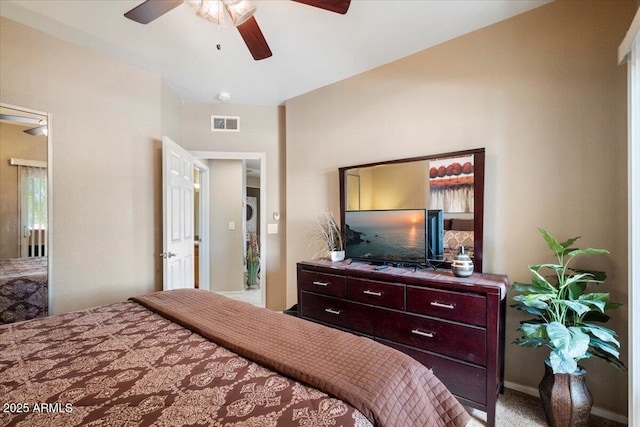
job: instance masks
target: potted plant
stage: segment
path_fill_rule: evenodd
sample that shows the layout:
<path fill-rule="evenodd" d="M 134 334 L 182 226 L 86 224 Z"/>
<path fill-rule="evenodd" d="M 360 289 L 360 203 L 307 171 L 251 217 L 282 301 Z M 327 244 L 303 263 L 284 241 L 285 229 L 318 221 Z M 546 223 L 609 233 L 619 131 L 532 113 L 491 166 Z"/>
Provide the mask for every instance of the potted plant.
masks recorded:
<path fill-rule="evenodd" d="M 324 210 L 319 216 L 316 221 L 316 226 L 317 236 L 321 243 L 321 256 L 329 258 L 333 261 L 340 261 L 344 260 L 345 254 L 341 230 L 330 211 Z"/>
<path fill-rule="evenodd" d="M 568 267 L 576 257 L 593 254 L 608 254 L 604 249 L 579 249 L 571 247 L 580 237 L 560 242 L 543 229 L 539 229 L 549 247 L 557 256 L 557 263 L 533 265 L 529 269 L 532 274 L 531 284 L 515 283 L 513 289 L 520 293 L 512 299 L 516 302 L 512 307 L 533 315 L 533 319 L 522 321 L 519 330 L 523 335 L 513 342 L 523 347 L 538 347 L 547 346 L 550 350 L 549 356 L 545 361 L 545 375 L 538 387 L 549 426 L 586 426 L 592 406 L 592 398 L 584 380 L 586 372 L 578 363 L 581 359 L 597 357 L 624 371 L 624 364 L 619 360 L 619 345 L 616 332 L 601 325 L 609 320 L 606 310 L 618 308 L 621 304 L 609 302 L 609 293 L 587 292 L 587 286 L 591 284 L 602 284 L 607 276 L 604 272 L 589 271 Z"/>
<path fill-rule="evenodd" d="M 258 237 L 256 232 L 250 232 L 248 234 L 246 255 L 247 275 L 247 287 L 252 290 L 258 283 L 258 275 L 260 268 L 260 258 L 258 242 Z"/>

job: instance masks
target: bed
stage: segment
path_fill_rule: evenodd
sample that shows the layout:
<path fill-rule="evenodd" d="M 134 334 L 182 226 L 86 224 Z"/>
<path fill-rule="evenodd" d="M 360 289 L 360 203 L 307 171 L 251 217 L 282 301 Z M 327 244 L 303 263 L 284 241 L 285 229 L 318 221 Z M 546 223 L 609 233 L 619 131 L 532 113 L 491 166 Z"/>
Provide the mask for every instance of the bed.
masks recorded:
<path fill-rule="evenodd" d="M 48 286 L 47 257 L 33 257 L 27 258 L 0 259 L 0 324 L 4 324 L 48 316 Z"/>
<path fill-rule="evenodd" d="M 468 413 L 431 372 L 409 356 L 368 339 L 230 299 L 204 290 L 181 289 L 154 293 L 123 302 L 72 313 L 0 326 L 0 425 L 28 426 L 33 425 L 150 425 L 169 426 L 192 425 L 232 426 L 462 426 L 469 421 Z"/>
<path fill-rule="evenodd" d="M 465 219 L 454 218 L 444 220 L 444 228 L 443 243 L 445 259 L 450 260 L 457 254 L 460 246 L 464 246 L 466 254 L 473 258 L 474 250 L 474 226 L 473 219 Z"/>

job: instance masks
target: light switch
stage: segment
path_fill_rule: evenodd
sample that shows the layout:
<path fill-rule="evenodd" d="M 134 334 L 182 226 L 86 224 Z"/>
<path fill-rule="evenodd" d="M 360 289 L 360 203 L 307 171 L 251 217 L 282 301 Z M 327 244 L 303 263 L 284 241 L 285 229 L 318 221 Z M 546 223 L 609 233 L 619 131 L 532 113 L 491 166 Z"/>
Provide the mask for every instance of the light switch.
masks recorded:
<path fill-rule="evenodd" d="M 231 231 L 235 231 L 235 223 L 234 221 L 230 221 L 228 225 L 228 230 Z"/>
<path fill-rule="evenodd" d="M 270 223 L 268 224 L 267 225 L 267 233 L 270 234 L 278 234 L 278 224 L 276 223 Z"/>

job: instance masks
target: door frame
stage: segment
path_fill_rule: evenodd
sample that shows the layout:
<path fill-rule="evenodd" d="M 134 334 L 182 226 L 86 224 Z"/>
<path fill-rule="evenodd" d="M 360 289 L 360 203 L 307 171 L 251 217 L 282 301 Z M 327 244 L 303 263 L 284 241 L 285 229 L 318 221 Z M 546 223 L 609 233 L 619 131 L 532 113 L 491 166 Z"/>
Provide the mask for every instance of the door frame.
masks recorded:
<path fill-rule="evenodd" d="M 640 199 L 638 192 L 640 177 L 640 120 L 640 96 L 638 95 L 640 86 L 640 8 L 638 8 L 631 24 L 622 42 L 618 48 L 618 65 L 625 65 L 627 69 L 627 88 L 628 94 L 627 103 L 628 125 L 627 159 L 628 165 L 628 297 L 628 314 L 629 318 L 628 343 L 628 365 L 629 369 L 628 380 L 628 413 L 627 420 L 628 425 L 637 425 L 640 421 L 640 411 L 637 406 L 640 401 L 640 339 L 638 338 L 640 329 L 640 315 L 636 312 L 640 306 Z"/>
<path fill-rule="evenodd" d="M 259 306 L 266 307 L 267 267 L 266 261 L 267 245 L 267 221 L 265 213 L 266 211 L 267 189 L 266 185 L 267 181 L 266 170 L 266 152 L 230 152 L 208 151 L 189 151 L 196 159 L 201 160 L 260 160 L 260 216 L 259 220 L 260 224 L 259 242 L 260 248 L 260 268 L 261 273 L 260 302 Z M 201 182 L 201 208 L 200 212 L 201 216 L 205 215 L 209 218 L 209 195 L 208 182 L 206 193 L 207 201 L 204 200 L 205 193 Z M 204 267 L 209 271 L 209 257 L 205 257 L 200 255 L 200 272 Z M 203 213 L 203 208 L 207 210 L 206 214 Z"/>
<path fill-rule="evenodd" d="M 199 234 L 200 238 L 199 247 L 199 265 L 198 269 L 199 275 L 199 289 L 210 290 L 210 239 L 208 239 L 210 227 L 210 204 L 209 168 L 201 159 L 196 158 L 193 165 L 200 170 L 200 184 L 199 223 Z"/>

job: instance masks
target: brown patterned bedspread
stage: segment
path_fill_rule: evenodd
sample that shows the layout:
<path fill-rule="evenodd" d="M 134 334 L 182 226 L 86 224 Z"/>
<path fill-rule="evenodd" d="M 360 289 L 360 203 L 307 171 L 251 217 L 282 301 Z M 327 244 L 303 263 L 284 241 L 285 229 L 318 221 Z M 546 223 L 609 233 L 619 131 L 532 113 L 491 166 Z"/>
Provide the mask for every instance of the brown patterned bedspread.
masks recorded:
<path fill-rule="evenodd" d="M 199 290 L 175 290 L 156 293 L 134 299 L 152 309 L 130 301 L 63 315 L 0 326 L 0 425 L 33 426 L 134 426 L 139 425 L 178 426 L 186 425 L 219 426 L 355 426 L 457 426 L 466 424 L 470 416 L 434 375 L 412 358 L 374 341 Z"/>
<path fill-rule="evenodd" d="M 131 301 L 78 312 L 0 326 L 0 426 L 183 426 L 345 426 L 363 427 L 371 425 L 362 414 L 347 404 L 313 388 L 291 380 L 246 359 Z"/>
<path fill-rule="evenodd" d="M 417 426 L 452 426 L 465 425 L 469 419 L 468 413 L 437 378 L 423 365 L 405 354 L 367 338 L 361 337 L 297 318 L 280 314 L 201 290 L 180 289 L 146 295 L 134 299 L 180 324 L 184 325 L 230 350 L 268 367 L 326 392 L 352 405 L 376 425 L 404 427 Z"/>
<path fill-rule="evenodd" d="M 48 301 L 47 258 L 42 257 L 28 258 L 0 259 L 0 324 L 3 324 L 43 317 L 48 315 Z"/>

